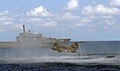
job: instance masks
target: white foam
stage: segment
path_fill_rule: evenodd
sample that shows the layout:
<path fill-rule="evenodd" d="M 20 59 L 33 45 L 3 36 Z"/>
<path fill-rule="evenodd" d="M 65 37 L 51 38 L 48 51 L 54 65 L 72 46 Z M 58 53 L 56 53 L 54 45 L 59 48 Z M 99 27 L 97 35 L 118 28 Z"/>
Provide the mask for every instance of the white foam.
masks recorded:
<path fill-rule="evenodd" d="M 116 65 L 120 65 L 120 56 L 117 56 L 113 58 L 107 58 L 103 56 L 100 57 L 96 56 L 53 56 L 49 57 L 45 56 L 47 57 L 37 57 L 23 58 L 13 58 L 6 60 L 6 62 L 11 63 L 36 63 L 51 62 L 57 62 L 68 63 L 83 64 L 108 64 L 111 65 L 109 64 Z"/>

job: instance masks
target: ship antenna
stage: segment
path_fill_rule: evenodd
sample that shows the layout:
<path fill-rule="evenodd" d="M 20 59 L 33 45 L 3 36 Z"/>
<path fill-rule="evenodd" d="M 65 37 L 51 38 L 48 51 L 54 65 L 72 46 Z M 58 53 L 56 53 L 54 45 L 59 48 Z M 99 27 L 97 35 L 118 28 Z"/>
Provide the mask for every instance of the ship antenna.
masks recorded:
<path fill-rule="evenodd" d="M 23 32 L 25 32 L 25 25 L 23 25 Z"/>

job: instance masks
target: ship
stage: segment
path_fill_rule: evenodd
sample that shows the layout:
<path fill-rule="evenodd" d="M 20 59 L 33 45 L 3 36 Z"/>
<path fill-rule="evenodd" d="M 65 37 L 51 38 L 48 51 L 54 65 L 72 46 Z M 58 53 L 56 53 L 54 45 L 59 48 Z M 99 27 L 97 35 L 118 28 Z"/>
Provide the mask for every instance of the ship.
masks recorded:
<path fill-rule="evenodd" d="M 23 25 L 23 31 L 17 36 L 15 41 L 4 42 L 0 42 L 0 48 L 27 48 L 25 47 L 29 48 L 33 48 L 38 47 L 36 48 L 45 47 L 53 47 L 53 44 L 56 43 L 62 45 L 68 45 L 71 39 L 69 38 L 59 38 L 47 37 L 40 33 L 39 34 L 37 33 L 32 33 L 30 30 L 26 32 L 25 25 Z"/>

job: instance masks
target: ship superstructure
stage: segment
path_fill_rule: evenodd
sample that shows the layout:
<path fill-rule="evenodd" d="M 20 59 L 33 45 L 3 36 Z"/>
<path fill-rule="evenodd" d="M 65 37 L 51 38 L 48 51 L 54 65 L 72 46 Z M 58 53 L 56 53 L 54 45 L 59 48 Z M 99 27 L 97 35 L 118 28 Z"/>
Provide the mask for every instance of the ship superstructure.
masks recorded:
<path fill-rule="evenodd" d="M 31 31 L 26 32 L 25 25 L 23 25 L 23 32 L 19 34 L 16 38 L 16 41 L 10 42 L 0 42 L 0 47 L 17 47 L 15 48 L 24 47 L 52 47 L 53 45 L 53 43 L 57 43 L 63 45 L 67 45 L 70 41 L 70 39 L 69 38 L 65 39 L 60 39 L 49 37 L 43 36 L 43 34 L 37 34 L 31 33 Z"/>

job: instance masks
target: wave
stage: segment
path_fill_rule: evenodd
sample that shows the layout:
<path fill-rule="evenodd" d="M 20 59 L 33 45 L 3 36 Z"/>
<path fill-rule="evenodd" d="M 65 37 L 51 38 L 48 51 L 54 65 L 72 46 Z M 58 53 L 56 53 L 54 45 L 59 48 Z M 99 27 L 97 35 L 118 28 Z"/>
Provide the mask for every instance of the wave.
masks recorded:
<path fill-rule="evenodd" d="M 23 64 L 32 63 L 48 63 L 52 62 L 63 63 L 68 63 L 80 65 L 120 65 L 120 56 L 108 57 L 110 56 L 49 56 L 51 57 L 47 56 L 45 57 L 34 57 L 20 58 L 16 58 L 6 59 L 2 59 L 1 58 L 0 63 L 19 63 Z"/>

